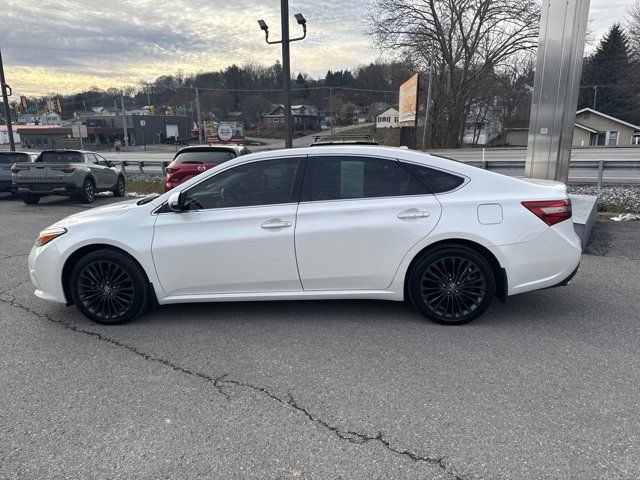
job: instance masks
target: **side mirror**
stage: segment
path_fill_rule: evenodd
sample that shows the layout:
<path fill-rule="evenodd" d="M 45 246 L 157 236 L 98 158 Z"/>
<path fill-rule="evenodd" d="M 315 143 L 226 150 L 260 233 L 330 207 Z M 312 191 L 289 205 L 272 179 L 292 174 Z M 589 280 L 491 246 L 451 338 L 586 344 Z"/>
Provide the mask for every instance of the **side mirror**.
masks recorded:
<path fill-rule="evenodd" d="M 175 212 L 184 212 L 184 194 L 180 191 L 176 191 L 171 194 L 167 202 L 169 209 Z"/>

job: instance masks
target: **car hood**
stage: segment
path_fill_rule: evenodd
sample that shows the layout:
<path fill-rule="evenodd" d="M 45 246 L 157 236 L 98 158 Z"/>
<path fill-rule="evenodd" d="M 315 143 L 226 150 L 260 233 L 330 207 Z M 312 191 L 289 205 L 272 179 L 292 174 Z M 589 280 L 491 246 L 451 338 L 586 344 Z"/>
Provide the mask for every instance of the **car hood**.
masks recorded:
<path fill-rule="evenodd" d="M 100 207 L 86 209 L 86 210 L 67 217 L 55 223 L 51 226 L 61 226 L 68 227 L 75 224 L 107 219 L 111 219 L 121 215 L 130 209 L 136 207 L 136 203 L 140 200 L 137 198 L 135 199 L 129 200 L 108 205 Z"/>

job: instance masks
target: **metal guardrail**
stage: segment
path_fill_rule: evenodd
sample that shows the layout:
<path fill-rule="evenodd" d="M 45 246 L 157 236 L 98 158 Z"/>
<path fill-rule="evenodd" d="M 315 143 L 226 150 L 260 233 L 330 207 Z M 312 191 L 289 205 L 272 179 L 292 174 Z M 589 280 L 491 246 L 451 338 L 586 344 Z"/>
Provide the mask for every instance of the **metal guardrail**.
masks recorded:
<path fill-rule="evenodd" d="M 600 160 L 575 160 L 570 162 L 570 172 L 572 169 L 591 170 L 599 171 L 596 178 L 598 187 L 601 188 L 603 184 L 605 171 L 616 170 L 640 170 L 640 161 Z M 489 170 L 524 169 L 526 161 L 521 160 L 493 160 L 489 161 L 473 160 L 468 161 L 451 158 L 462 163 L 480 168 Z M 161 168 L 161 175 L 170 162 L 168 161 L 148 160 L 109 160 L 113 163 L 120 165 L 125 174 L 127 171 L 127 167 L 135 167 L 141 174 L 150 172 L 144 172 L 144 167 L 152 167 Z"/>

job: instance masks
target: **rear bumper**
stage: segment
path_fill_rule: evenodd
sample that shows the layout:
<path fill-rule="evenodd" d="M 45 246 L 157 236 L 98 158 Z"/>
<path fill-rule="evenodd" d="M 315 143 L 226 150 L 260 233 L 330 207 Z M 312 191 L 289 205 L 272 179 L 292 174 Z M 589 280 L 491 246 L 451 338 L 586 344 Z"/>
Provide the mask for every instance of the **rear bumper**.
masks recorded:
<path fill-rule="evenodd" d="M 565 285 L 575 276 L 581 259 L 582 251 L 580 239 L 575 232 L 571 221 L 565 221 L 547 229 L 536 239 L 529 242 L 520 243 L 491 248 L 496 256 L 501 259 L 508 281 L 508 295 Z"/>
<path fill-rule="evenodd" d="M 52 195 L 71 195 L 76 194 L 79 190 L 75 185 L 61 184 L 21 184 L 17 185 L 14 185 L 12 190 L 19 194 L 37 195 L 41 196 Z"/>

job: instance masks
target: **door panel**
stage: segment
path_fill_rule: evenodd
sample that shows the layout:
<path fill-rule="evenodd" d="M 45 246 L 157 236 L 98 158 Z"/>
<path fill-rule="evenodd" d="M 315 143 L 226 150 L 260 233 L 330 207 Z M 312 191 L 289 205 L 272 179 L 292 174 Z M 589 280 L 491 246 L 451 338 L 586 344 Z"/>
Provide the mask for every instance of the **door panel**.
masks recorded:
<path fill-rule="evenodd" d="M 296 232 L 296 250 L 300 275 L 304 290 L 384 289 L 389 286 L 404 256 L 414 244 L 429 234 L 436 227 L 442 209 L 436 198 L 431 195 L 417 196 L 301 203 L 298 209 Z M 404 212 L 409 218 L 397 218 Z"/>
<path fill-rule="evenodd" d="M 304 162 L 301 158 L 291 157 L 249 162 L 234 166 L 208 177 L 181 193 L 184 211 L 179 213 L 169 211 L 159 214 L 156 222 L 152 250 L 158 276 L 165 292 L 170 295 L 232 293 L 302 291 L 295 256 L 294 235 L 299 194 Z"/>
<path fill-rule="evenodd" d="M 156 222 L 152 250 L 158 276 L 164 291 L 169 295 L 281 291 L 300 291 L 301 287 L 295 259 L 294 246 L 294 236 L 296 204 L 286 204 L 260 207 L 245 207 L 159 214 Z M 272 228 L 262 226 L 271 224 Z M 277 227 L 278 222 L 283 226 Z"/>
<path fill-rule="evenodd" d="M 410 248 L 432 231 L 440 219 L 441 207 L 437 199 L 405 168 L 394 159 L 337 155 L 309 156 L 305 176 L 301 202 L 298 209 L 296 232 L 296 252 L 301 280 L 304 290 L 317 290 L 384 289 L 389 286 L 403 258 Z"/>

